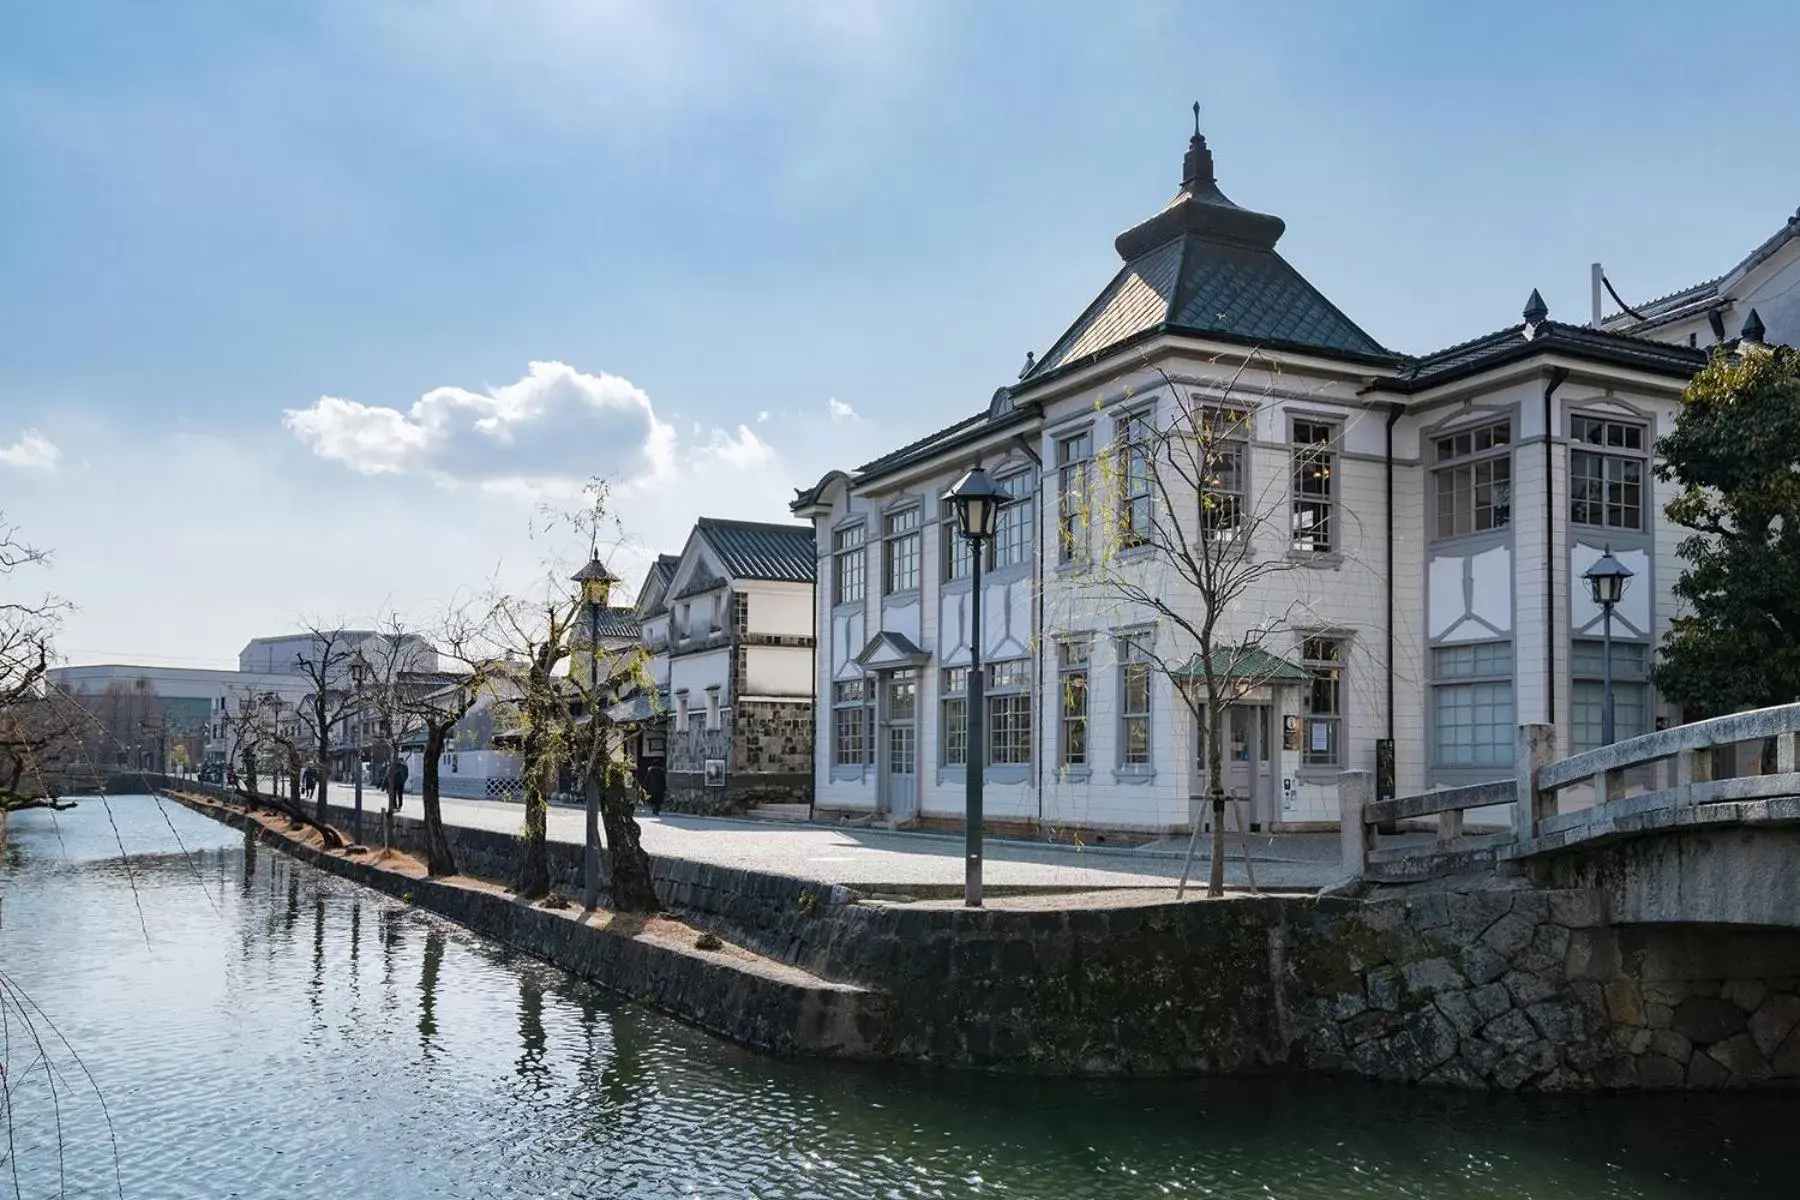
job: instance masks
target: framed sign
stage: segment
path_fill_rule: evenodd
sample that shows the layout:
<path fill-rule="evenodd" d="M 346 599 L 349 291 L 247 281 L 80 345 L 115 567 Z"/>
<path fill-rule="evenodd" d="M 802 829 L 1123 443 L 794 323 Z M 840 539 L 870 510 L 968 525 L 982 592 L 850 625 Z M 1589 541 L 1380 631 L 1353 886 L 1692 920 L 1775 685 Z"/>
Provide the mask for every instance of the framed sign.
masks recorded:
<path fill-rule="evenodd" d="M 1296 714 L 1288 714 L 1283 717 L 1283 750 L 1300 750 L 1300 717 Z"/>
<path fill-rule="evenodd" d="M 724 759 L 707 759 L 704 763 L 704 786 L 710 788 L 721 788 L 725 786 L 726 778 L 726 764 Z"/>

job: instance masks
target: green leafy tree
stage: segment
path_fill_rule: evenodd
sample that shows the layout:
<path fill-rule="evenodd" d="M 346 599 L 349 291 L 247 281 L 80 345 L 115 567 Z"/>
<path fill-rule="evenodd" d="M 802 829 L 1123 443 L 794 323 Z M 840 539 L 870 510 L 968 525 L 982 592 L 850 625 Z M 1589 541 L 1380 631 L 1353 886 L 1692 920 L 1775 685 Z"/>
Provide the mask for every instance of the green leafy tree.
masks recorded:
<path fill-rule="evenodd" d="M 1690 532 L 1677 549 L 1685 564 L 1674 590 L 1681 608 L 1653 672 L 1657 687 L 1698 717 L 1800 700 L 1800 356 L 1790 347 L 1747 347 L 1739 357 L 1718 354 L 1688 387 L 1673 431 L 1658 442 L 1657 479 L 1678 483 L 1680 490 L 1664 509 L 1669 519 Z"/>

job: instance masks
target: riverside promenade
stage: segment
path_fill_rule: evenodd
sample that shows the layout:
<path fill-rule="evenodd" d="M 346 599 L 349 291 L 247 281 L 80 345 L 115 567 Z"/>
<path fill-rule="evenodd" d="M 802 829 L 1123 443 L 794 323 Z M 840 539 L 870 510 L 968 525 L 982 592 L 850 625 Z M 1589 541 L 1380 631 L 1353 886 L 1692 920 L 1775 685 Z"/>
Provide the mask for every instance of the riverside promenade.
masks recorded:
<path fill-rule="evenodd" d="M 819 823 L 697 817 L 681 814 L 654 815 L 638 810 L 644 848 L 650 855 L 868 889 L 960 887 L 963 877 L 963 840 L 960 834 L 909 832 Z M 1164 842 L 1137 848 L 1081 847 L 992 838 L 985 845 L 984 870 L 987 884 L 1006 888 L 1107 889 L 1169 889 L 1179 880 L 1185 842 Z M 1314 891 L 1338 881 L 1344 875 L 1338 834 L 1254 834 L 1249 838 L 1257 885 L 1262 889 Z M 520 803 L 446 798 L 441 801 L 446 824 L 516 834 L 524 815 Z M 549 813 L 548 838 L 578 846 L 583 840 L 583 811 L 554 804 Z M 365 787 L 365 840 L 379 839 L 379 813 L 386 796 Z M 1231 835 L 1226 882 L 1235 888 L 1248 883 L 1237 835 Z M 1208 836 L 1203 834 L 1190 882 L 1205 886 Z M 352 786 L 333 783 L 329 792 L 332 805 L 349 808 L 353 802 Z M 419 818 L 422 804 L 415 792 L 405 796 L 402 815 Z"/>

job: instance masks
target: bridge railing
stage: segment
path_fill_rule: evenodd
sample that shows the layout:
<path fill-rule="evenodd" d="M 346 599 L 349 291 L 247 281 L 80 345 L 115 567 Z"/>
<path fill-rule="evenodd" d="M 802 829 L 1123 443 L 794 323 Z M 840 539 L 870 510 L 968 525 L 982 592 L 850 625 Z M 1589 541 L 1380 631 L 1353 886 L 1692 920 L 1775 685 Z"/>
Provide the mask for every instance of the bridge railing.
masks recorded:
<path fill-rule="evenodd" d="M 1653 811 L 1728 801 L 1761 799 L 1800 793 L 1800 703 L 1728 715 L 1650 733 L 1538 766 L 1528 806 L 1522 803 L 1515 824 L 1518 844 L 1513 853 L 1527 853 L 1605 834 L 1621 820 Z M 1591 783 L 1593 799 L 1591 806 L 1565 813 L 1559 811 L 1559 797 L 1565 789 Z M 1772 756 L 1760 754 L 1756 772 L 1743 773 L 1732 751 L 1745 744 L 1774 747 Z M 1628 774 L 1651 779 L 1647 789 L 1624 795 L 1621 784 Z"/>
<path fill-rule="evenodd" d="M 1512 778 L 1375 801 L 1372 773 L 1357 770 L 1340 774 L 1342 853 L 1346 873 L 1363 878 L 1416 878 L 1468 866 L 1485 858 L 1511 858 L 1606 834 L 1622 820 L 1661 809 L 1800 794 L 1800 703 L 1729 715 L 1658 731 L 1557 760 L 1554 729 L 1546 725 L 1520 725 Z M 1382 847 L 1378 828 L 1434 815 L 1437 819 L 1436 840 L 1423 845 L 1414 837 L 1398 847 Z M 1511 805 L 1511 829 L 1483 837 L 1468 836 L 1463 825 L 1468 811 Z M 1725 754 L 1744 744 L 1773 747 L 1772 756 L 1763 755 L 1759 773 L 1743 773 Z M 1592 784 L 1592 805 L 1565 813 L 1559 810 L 1566 789 Z M 1627 796 L 1626 778 L 1638 789 Z"/>

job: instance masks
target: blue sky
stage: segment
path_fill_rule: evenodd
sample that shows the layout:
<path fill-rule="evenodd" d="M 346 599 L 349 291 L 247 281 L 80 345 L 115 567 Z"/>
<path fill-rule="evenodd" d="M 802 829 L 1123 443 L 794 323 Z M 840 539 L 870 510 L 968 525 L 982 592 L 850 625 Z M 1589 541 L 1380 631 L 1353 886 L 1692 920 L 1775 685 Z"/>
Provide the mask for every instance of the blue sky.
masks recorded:
<path fill-rule="evenodd" d="M 1417 4 L 686 3 L 657 0 L 317 0 L 276 5 L 214 0 L 0 4 L 0 509 L 58 554 L 48 585 L 78 603 L 62 642 L 72 661 L 230 662 L 242 641 L 312 615 L 361 621 L 531 576 L 568 548 L 529 534 L 536 503 L 558 503 L 590 473 L 618 479 L 627 575 L 704 513 L 782 519 L 791 490 L 971 412 L 1068 324 L 1117 267 L 1111 239 L 1173 194 L 1195 98 L 1227 193 L 1288 221 L 1281 251 L 1377 339 L 1421 352 L 1511 323 L 1534 285 L 1562 319 L 1586 319 L 1588 262 L 1601 259 L 1620 288 L 1641 299 L 1725 270 L 1800 205 L 1800 167 L 1789 153 L 1800 82 L 1757 50 L 1794 44 L 1800 13 L 1765 5 L 1747 26 L 1685 5 Z"/>

